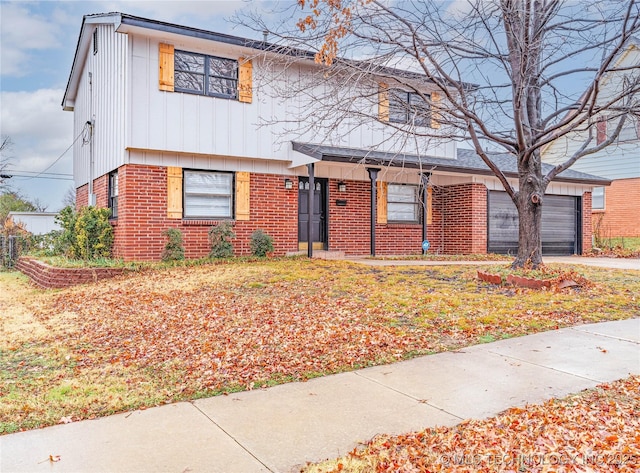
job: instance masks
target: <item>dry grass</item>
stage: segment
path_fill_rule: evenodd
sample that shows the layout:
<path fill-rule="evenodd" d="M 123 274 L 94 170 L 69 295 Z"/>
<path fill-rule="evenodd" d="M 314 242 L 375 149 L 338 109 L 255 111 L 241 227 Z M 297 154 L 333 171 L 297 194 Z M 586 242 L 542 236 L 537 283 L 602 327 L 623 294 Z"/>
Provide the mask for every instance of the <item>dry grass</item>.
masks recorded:
<path fill-rule="evenodd" d="M 56 291 L 37 291 L 15 273 L 0 273 L 0 310 L 2 325 L 0 344 L 0 434 L 175 401 L 303 379 L 519 335 L 581 323 L 639 316 L 640 272 L 584 268 L 577 270 L 596 284 L 592 288 L 541 292 L 486 285 L 475 278 L 477 267 L 403 267 L 375 268 L 344 262 L 295 259 L 144 271 L 99 283 Z"/>

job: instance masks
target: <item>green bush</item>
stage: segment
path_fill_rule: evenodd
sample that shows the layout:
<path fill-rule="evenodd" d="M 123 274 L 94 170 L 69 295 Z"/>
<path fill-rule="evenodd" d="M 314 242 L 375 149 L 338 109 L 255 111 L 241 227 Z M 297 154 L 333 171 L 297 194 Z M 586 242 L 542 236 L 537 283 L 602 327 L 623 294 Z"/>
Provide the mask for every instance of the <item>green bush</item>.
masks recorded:
<path fill-rule="evenodd" d="M 273 238 L 262 230 L 258 229 L 252 233 L 250 243 L 251 252 L 253 256 L 263 257 L 274 250 L 273 243 Z"/>
<path fill-rule="evenodd" d="M 211 227 L 208 233 L 210 245 L 211 246 L 210 257 L 215 258 L 228 258 L 233 256 L 233 244 L 229 241 L 235 238 L 236 236 L 232 229 L 232 225 L 228 222 L 220 222 L 218 225 Z"/>
<path fill-rule="evenodd" d="M 185 256 L 184 254 L 183 239 L 182 232 L 176 228 L 170 228 L 163 231 L 162 234 L 168 238 L 161 256 L 163 262 L 183 260 Z"/>
<path fill-rule="evenodd" d="M 58 231 L 53 246 L 53 255 L 63 255 L 69 257 L 73 254 L 77 253 L 76 244 L 76 239 L 75 226 L 78 216 L 75 208 L 68 206 L 61 210 L 55 219 L 61 225 L 61 230 Z"/>
<path fill-rule="evenodd" d="M 57 242 L 54 246 L 54 252 L 74 259 L 91 260 L 98 258 L 110 257 L 114 239 L 112 226 L 109 222 L 110 210 L 105 208 L 90 207 L 84 207 L 77 213 L 73 207 L 69 206 L 63 209 L 56 219 L 60 224 L 62 229 L 58 235 Z"/>

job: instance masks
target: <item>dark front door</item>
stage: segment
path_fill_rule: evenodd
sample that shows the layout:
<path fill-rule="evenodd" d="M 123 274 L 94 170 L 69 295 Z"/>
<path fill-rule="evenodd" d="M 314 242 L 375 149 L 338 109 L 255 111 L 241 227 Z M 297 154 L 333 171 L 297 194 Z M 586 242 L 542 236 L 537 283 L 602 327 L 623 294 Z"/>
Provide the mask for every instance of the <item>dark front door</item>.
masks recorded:
<path fill-rule="evenodd" d="M 327 180 L 316 178 L 315 184 L 313 204 L 314 206 L 312 218 L 312 236 L 315 249 L 326 249 L 327 235 Z M 309 179 L 302 176 L 299 180 L 298 215 L 298 229 L 300 249 L 306 249 L 308 241 L 308 229 L 309 215 L 308 211 L 309 193 Z"/>

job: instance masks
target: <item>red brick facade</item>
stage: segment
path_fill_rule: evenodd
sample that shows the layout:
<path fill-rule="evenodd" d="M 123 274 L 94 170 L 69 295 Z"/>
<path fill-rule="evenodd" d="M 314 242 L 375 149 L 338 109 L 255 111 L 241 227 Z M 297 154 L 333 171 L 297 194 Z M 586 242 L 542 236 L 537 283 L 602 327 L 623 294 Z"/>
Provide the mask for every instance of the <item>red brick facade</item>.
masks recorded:
<path fill-rule="evenodd" d="M 171 219 L 167 217 L 167 171 L 165 167 L 136 165 L 125 165 L 118 169 L 119 189 L 118 218 L 112 220 L 115 235 L 114 256 L 129 260 L 159 260 L 166 241 L 161 232 L 169 228 L 177 228 L 182 231 L 186 258 L 204 257 L 209 253 L 208 230 L 219 221 L 208 220 Z M 250 254 L 250 234 L 259 228 L 273 237 L 275 254 L 297 251 L 297 190 L 286 190 L 283 185 L 284 176 L 251 173 L 250 221 L 233 221 L 236 238 L 233 242 L 236 255 Z M 102 176 L 94 181 L 94 191 L 96 195 L 96 206 L 107 207 L 108 176 Z M 87 185 L 77 190 L 77 206 L 87 205 Z"/>
<path fill-rule="evenodd" d="M 640 178 L 632 178 L 630 179 L 620 179 L 612 181 L 611 186 L 605 187 L 605 209 L 593 211 L 593 225 L 594 231 L 598 228 L 600 238 L 623 237 L 640 237 Z"/>
<path fill-rule="evenodd" d="M 209 252 L 208 231 L 218 221 L 206 220 L 172 219 L 167 217 L 167 169 L 160 166 L 126 165 L 119 168 L 119 217 L 112 220 L 115 235 L 114 256 L 129 260 L 159 260 L 166 241 L 161 232 L 169 228 L 177 228 L 182 231 L 186 258 L 205 257 Z M 432 219 L 426 230 L 431 253 L 450 254 L 487 253 L 487 189 L 483 184 L 469 183 L 434 188 L 432 204 Z M 285 190 L 284 179 L 288 176 L 250 173 L 250 221 L 233 221 L 236 238 L 233 242 L 235 255 L 250 255 L 250 236 L 254 230 L 261 229 L 274 238 L 275 255 L 298 251 L 298 187 L 294 177 L 294 189 Z M 334 251 L 342 251 L 347 255 L 370 255 L 370 224 L 371 206 L 370 181 L 346 181 L 347 192 L 338 192 L 338 180 L 328 180 L 328 249 Z M 376 225 L 376 255 L 421 254 L 422 223 L 388 223 Z M 588 251 L 591 246 L 591 193 L 585 193 L 583 197 L 583 250 Z M 104 175 L 93 182 L 97 206 L 108 206 L 108 177 Z M 82 206 L 88 203 L 87 185 L 77 189 L 77 206 Z"/>
<path fill-rule="evenodd" d="M 592 196 L 591 192 L 584 192 L 582 198 L 582 253 L 585 254 L 589 252 L 592 248 L 592 215 L 591 211 L 592 205 Z"/>
<path fill-rule="evenodd" d="M 462 184 L 444 187 L 439 190 L 438 195 L 441 224 L 443 239 L 441 252 L 445 254 L 461 254 L 486 253 L 487 249 L 487 188 L 482 184 Z"/>

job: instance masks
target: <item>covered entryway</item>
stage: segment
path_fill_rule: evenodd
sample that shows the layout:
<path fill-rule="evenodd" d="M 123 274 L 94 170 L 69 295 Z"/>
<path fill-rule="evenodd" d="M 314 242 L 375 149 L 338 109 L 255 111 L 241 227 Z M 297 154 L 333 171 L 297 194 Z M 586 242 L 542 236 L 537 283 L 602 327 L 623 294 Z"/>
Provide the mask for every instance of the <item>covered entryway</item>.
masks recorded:
<path fill-rule="evenodd" d="M 327 179 L 315 178 L 315 185 L 313 203 L 312 227 L 313 249 L 322 250 L 327 250 L 328 231 L 327 220 Z M 298 210 L 298 232 L 299 250 L 303 251 L 308 249 L 308 231 L 309 214 L 308 210 L 309 198 L 309 179 L 306 177 L 299 177 Z"/>
<path fill-rule="evenodd" d="M 542 223 L 542 255 L 569 255 L 581 253 L 581 229 L 579 225 L 581 221 L 581 198 L 573 196 L 545 195 L 543 204 Z M 518 219 L 517 210 L 511 199 L 506 192 L 498 191 L 489 191 L 488 204 L 488 246 L 487 250 L 489 253 L 516 254 L 518 247 Z"/>

